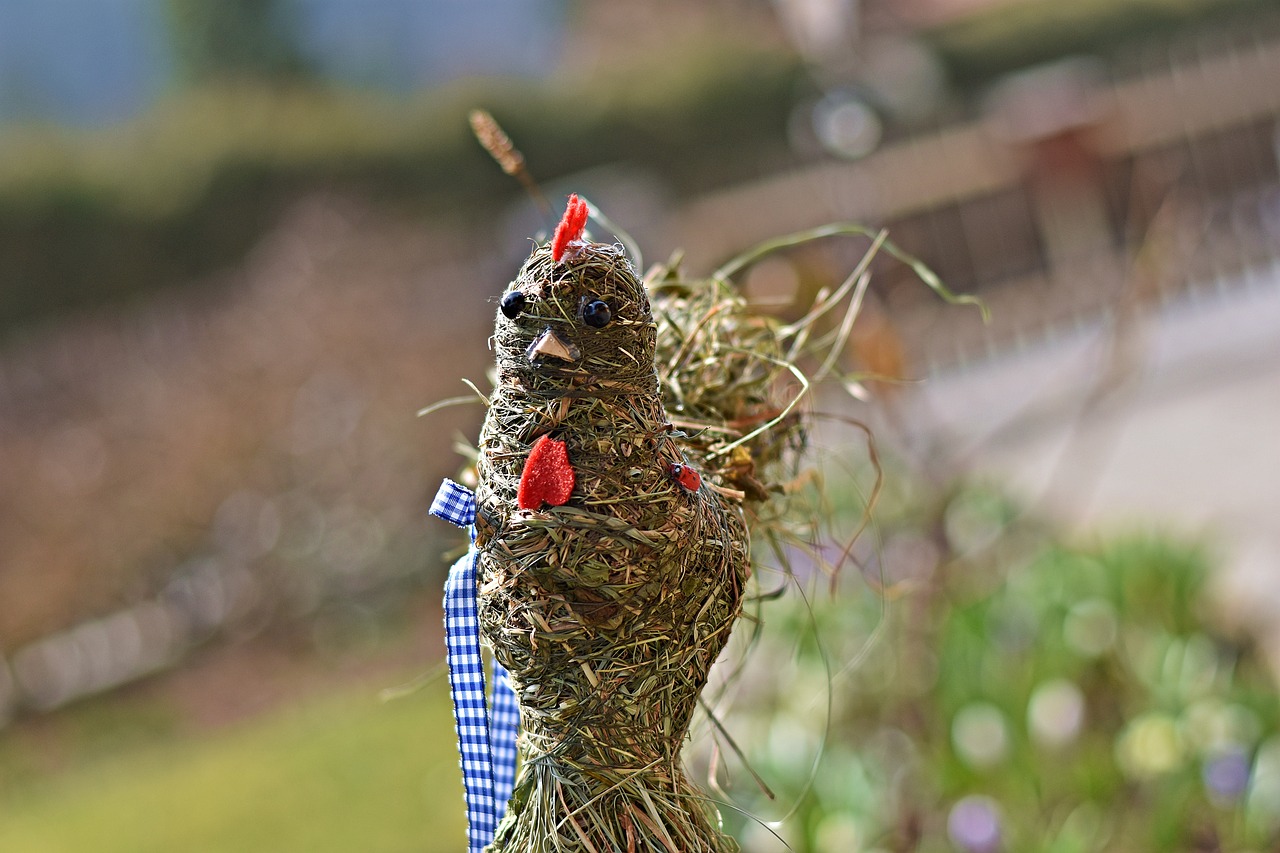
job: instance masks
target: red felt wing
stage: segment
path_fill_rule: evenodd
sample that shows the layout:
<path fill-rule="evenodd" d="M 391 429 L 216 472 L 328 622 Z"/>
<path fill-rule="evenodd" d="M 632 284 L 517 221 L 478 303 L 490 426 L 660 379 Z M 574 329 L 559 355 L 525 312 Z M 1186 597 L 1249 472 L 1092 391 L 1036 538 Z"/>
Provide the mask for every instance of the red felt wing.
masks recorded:
<path fill-rule="evenodd" d="M 544 503 L 551 506 L 561 506 L 569 500 L 575 483 L 575 474 L 568 457 L 565 442 L 543 435 L 534 444 L 523 468 L 517 493 L 517 503 L 520 509 L 539 509 Z"/>

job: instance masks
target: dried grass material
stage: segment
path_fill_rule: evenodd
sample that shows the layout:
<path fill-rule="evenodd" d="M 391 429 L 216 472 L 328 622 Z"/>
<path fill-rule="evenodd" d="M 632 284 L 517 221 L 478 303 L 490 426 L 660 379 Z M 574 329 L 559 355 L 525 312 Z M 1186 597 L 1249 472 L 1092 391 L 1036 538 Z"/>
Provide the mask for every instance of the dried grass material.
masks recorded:
<path fill-rule="evenodd" d="M 499 374 L 480 439 L 477 534 L 481 630 L 512 677 L 522 712 L 522 771 L 491 851 L 645 851 L 722 853 L 738 847 L 720 832 L 701 792 L 685 776 L 678 756 L 700 693 L 738 615 L 750 568 L 746 526 L 736 500 L 708 485 L 689 493 L 670 476 L 671 463 L 700 464 L 682 451 L 664 410 L 654 359 L 657 330 L 644 287 L 620 247 L 579 243 L 556 265 L 546 247 L 536 249 L 508 290 L 524 294 L 524 308 L 513 318 L 498 314 L 494 339 Z M 529 511 L 516 509 L 516 489 L 532 443 L 546 433 L 566 442 L 578 483 L 566 505 Z M 575 360 L 527 356 L 528 350 L 549 329 L 577 356 Z M 612 320 L 601 329 L 583 321 L 583 308 L 597 299 L 608 304 Z"/>
<path fill-rule="evenodd" d="M 737 288 L 724 279 L 682 281 L 673 267 L 659 267 L 648 277 L 658 331 L 657 362 L 664 398 L 673 423 L 684 433 L 680 442 L 706 476 L 743 499 L 758 504 L 784 491 L 778 480 L 790 478 L 807 442 L 804 415 L 792 405 L 802 392 L 804 377 L 798 375 L 783 346 L 787 339 L 777 320 L 754 313 Z"/>
<path fill-rule="evenodd" d="M 768 240 L 734 258 L 702 281 L 681 278 L 677 259 L 654 268 L 647 276 L 658 324 L 657 364 L 665 402 L 673 423 L 686 432 L 680 443 L 723 492 L 746 502 L 752 535 L 764 540 L 790 539 L 795 516 L 806 515 L 803 501 L 773 499 L 780 496 L 795 498 L 811 415 L 802 404 L 814 385 L 835 378 L 854 398 L 867 398 L 857 374 L 841 375 L 839 367 L 870 282 L 870 265 L 881 250 L 910 268 L 924 284 L 949 303 L 975 305 L 987 319 L 987 308 L 974 296 L 953 294 L 928 267 L 887 239 L 887 233 L 851 223 L 836 223 Z M 785 324 L 756 312 L 731 279 L 772 253 L 834 237 L 868 238 L 870 244 L 859 262 L 840 285 L 819 292 L 800 320 Z M 879 489 L 879 469 L 869 430 L 857 421 L 847 422 L 866 434 Z M 853 537 L 859 535 L 870 518 L 865 514 Z M 829 509 L 815 514 L 829 517 Z"/>

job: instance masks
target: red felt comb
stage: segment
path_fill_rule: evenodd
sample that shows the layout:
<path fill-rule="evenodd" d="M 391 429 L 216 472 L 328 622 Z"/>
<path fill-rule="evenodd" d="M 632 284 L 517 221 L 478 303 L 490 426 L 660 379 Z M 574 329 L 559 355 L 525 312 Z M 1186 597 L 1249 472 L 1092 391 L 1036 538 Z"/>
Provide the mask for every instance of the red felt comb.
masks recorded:
<path fill-rule="evenodd" d="M 563 256 L 569 243 L 581 239 L 588 217 L 588 210 L 586 202 L 580 199 L 576 194 L 572 194 L 569 198 L 565 213 L 556 228 L 552 242 L 552 254 L 554 262 L 559 262 Z"/>

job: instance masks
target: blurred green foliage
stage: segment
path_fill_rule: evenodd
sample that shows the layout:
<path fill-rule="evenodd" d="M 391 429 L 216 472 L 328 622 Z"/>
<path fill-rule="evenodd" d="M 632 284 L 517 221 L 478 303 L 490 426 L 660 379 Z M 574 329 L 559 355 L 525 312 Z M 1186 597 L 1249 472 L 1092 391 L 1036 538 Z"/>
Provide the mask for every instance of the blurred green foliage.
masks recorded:
<path fill-rule="evenodd" d="M 0 789 L 0 850 L 39 853 L 90 851 L 97 853 L 172 853 L 176 851 L 243 853 L 290 851 L 454 851 L 464 847 L 464 811 L 445 681 L 439 678 L 417 693 L 383 703 L 370 688 L 352 690 L 288 711 L 276 711 L 257 720 L 203 735 L 154 734 L 143 744 L 134 736 L 96 758 L 75 750 L 66 770 L 34 774 L 31 764 L 49 764 L 51 751 L 72 747 L 37 731 L 15 735 L 0 751 L 0 778 L 10 777 Z M 97 704 L 77 711 L 87 721 L 111 711 Z"/>
<path fill-rule="evenodd" d="M 466 113 L 477 105 L 490 109 L 524 151 L 537 177 L 545 181 L 598 165 L 626 162 L 689 194 L 752 172 L 785 149 L 786 119 L 804 79 L 797 60 L 783 53 L 709 44 L 695 54 L 655 57 L 644 68 L 618 68 L 613 74 L 546 84 L 523 81 L 475 81 L 405 99 L 261 83 L 187 90 L 127 126 L 80 135 L 37 128 L 9 132 L 0 145 L 0 330 L 24 319 L 173 284 L 235 262 L 299 194 L 320 189 L 348 192 L 421 214 L 447 216 L 466 225 L 481 225 L 520 191 L 471 138 Z"/>
<path fill-rule="evenodd" d="M 1082 55 L 1112 59 L 1142 43 L 1224 26 L 1246 29 L 1262 15 L 1274 20 L 1277 7 L 1273 0 L 1073 0 L 1064 3 L 1029 0 L 1018 3 L 999 3 L 923 33 L 926 42 L 937 51 L 953 83 L 964 91 L 991 83 L 1002 74 L 1067 56 Z"/>
<path fill-rule="evenodd" d="M 734 772 L 734 798 L 744 812 L 723 811 L 747 850 L 785 850 L 753 816 L 774 821 L 794 802 L 797 811 L 776 830 L 799 853 L 839 850 L 1034 851 L 1275 849 L 1280 840 L 1280 701 L 1260 654 L 1250 643 L 1217 629 L 1205 609 L 1206 557 L 1195 549 L 1148 537 L 1116 542 L 1097 551 L 1057 545 L 1019 528 L 1008 505 L 979 490 L 953 498 L 936 534 L 919 534 L 911 549 L 888 543 L 884 553 L 921 557 L 909 579 L 893 581 L 897 568 L 883 564 L 886 592 L 766 605 L 763 640 L 751 665 L 770 672 L 767 685 L 745 678 L 733 707 L 743 709 L 734 732 L 763 778 L 780 796 L 774 803 L 755 792 L 745 774 Z"/>
<path fill-rule="evenodd" d="M 310 76 L 313 72 L 296 43 L 296 10 L 290 0 L 167 0 L 167 11 L 173 35 L 174 53 L 182 64 L 181 71 L 186 80 L 202 82 L 229 78 L 290 79 Z"/>

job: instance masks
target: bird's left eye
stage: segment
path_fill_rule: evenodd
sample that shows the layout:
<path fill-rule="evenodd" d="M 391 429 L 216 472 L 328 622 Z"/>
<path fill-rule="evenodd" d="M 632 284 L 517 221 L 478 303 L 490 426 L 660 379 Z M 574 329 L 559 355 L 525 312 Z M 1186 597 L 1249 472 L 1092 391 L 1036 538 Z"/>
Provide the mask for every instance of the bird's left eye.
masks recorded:
<path fill-rule="evenodd" d="M 608 324 L 612 318 L 611 310 L 606 302 L 599 300 L 594 300 L 587 303 L 583 308 L 582 315 L 585 323 L 594 328 L 602 328 Z"/>
<path fill-rule="evenodd" d="M 526 300 L 525 294 L 517 289 L 504 295 L 500 301 L 500 309 L 504 316 L 510 319 L 514 319 L 520 314 L 524 307 Z"/>

